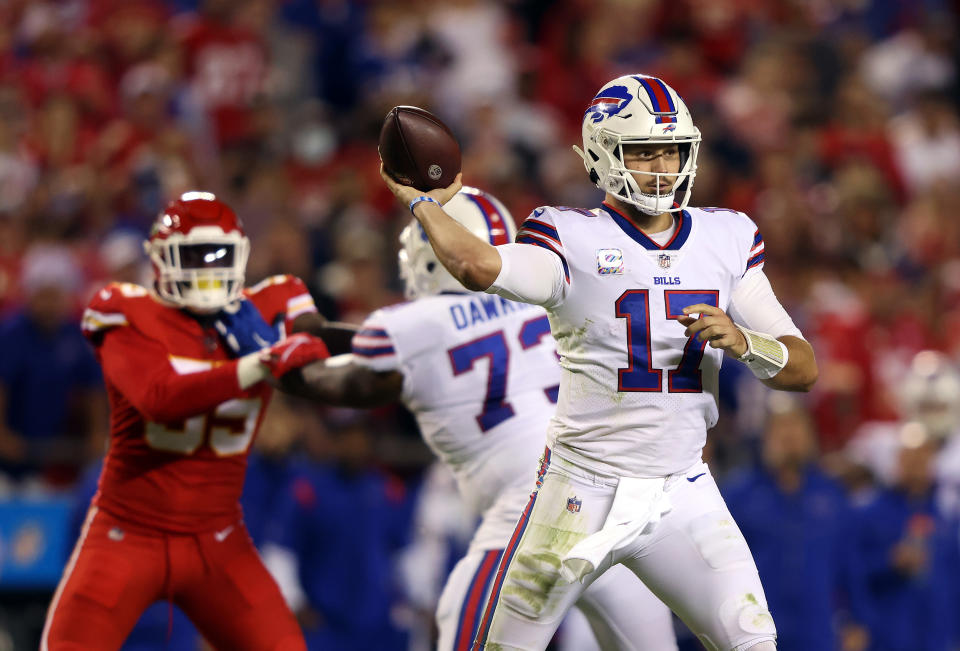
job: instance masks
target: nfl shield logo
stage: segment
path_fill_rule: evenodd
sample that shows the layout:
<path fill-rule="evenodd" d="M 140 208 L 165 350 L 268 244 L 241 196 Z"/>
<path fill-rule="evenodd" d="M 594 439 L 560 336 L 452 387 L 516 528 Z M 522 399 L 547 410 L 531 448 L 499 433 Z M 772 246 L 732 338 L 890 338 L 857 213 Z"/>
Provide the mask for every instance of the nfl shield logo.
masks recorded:
<path fill-rule="evenodd" d="M 661 253 L 658 257 L 658 263 L 660 267 L 665 269 L 670 268 L 671 264 L 671 257 L 669 254 Z"/>
<path fill-rule="evenodd" d="M 567 504 L 567 510 L 572 513 L 576 513 L 580 511 L 582 503 L 582 500 L 581 500 L 575 496 L 568 498 Z"/>

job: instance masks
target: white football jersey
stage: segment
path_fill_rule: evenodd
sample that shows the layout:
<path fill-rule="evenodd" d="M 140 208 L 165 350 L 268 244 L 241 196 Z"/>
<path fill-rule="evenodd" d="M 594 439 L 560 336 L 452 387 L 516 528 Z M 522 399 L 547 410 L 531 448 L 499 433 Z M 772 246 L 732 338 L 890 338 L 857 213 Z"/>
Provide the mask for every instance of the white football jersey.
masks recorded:
<path fill-rule="evenodd" d="M 747 275 L 762 272 L 764 245 L 756 225 L 745 214 L 725 209 L 690 208 L 680 213 L 673 237 L 661 247 L 614 209 L 605 205 L 592 211 L 551 206 L 537 209 L 521 226 L 516 241 L 548 248 L 560 256 L 568 286 L 547 308 L 563 371 L 557 412 L 549 427 L 548 443 L 556 454 L 585 468 L 618 476 L 655 477 L 683 471 L 699 460 L 708 430 L 718 419 L 717 394 L 722 351 L 687 338 L 678 318 L 686 306 L 704 302 L 729 312 L 731 292 Z"/>
<path fill-rule="evenodd" d="M 427 445 L 453 471 L 465 501 L 479 513 L 485 512 L 507 488 L 518 488 L 526 494 L 534 487 L 538 461 L 546 443 L 546 426 L 555 408 L 561 373 L 545 310 L 489 294 L 464 292 L 432 296 L 378 310 L 369 316 L 353 340 L 352 350 L 355 362 L 379 371 L 400 371 L 404 377 L 402 401 L 414 415 Z M 517 510 L 523 507 L 522 495 Z"/>

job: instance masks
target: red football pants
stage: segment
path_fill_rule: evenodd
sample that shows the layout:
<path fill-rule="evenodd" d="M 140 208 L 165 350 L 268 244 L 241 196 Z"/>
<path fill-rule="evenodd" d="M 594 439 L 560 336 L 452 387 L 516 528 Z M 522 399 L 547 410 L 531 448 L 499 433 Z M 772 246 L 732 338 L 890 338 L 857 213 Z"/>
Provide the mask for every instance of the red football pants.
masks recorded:
<path fill-rule="evenodd" d="M 155 601 L 169 599 L 183 610 L 210 644 L 219 650 L 298 651 L 307 649 L 301 631 L 275 583 L 261 561 L 242 521 L 221 531 L 192 534 L 173 534 L 139 528 L 92 507 L 50 606 L 41 643 L 41 651 L 118 650 L 145 609 Z"/>

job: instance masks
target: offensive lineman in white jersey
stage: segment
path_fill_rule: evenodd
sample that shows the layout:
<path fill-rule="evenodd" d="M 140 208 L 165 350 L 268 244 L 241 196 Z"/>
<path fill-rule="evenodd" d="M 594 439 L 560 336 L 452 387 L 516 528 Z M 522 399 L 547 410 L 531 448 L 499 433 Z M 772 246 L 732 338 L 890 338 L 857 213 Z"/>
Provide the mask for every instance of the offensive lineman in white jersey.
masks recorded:
<path fill-rule="evenodd" d="M 352 355 L 305 368 L 296 392 L 324 403 L 356 407 L 372 407 L 401 401 L 414 413 L 423 438 L 440 460 L 452 470 L 465 501 L 482 517 L 466 556 L 455 566 L 441 594 L 437 616 L 440 651 L 468 651 L 475 637 L 499 562 L 532 489 L 537 457 L 544 448 L 546 426 L 554 411 L 561 374 L 546 313 L 541 308 L 481 293 L 467 292 L 439 263 L 421 227 L 414 219 L 401 233 L 400 270 L 409 301 L 373 312 L 352 340 Z M 625 569 L 592 586 L 578 602 L 603 650 L 669 651 L 677 648 L 669 609 Z M 447 203 L 448 213 L 481 241 L 494 245 L 510 243 L 517 230 L 507 209 L 490 194 L 465 187 Z"/>
<path fill-rule="evenodd" d="M 556 413 L 549 426 L 537 491 L 531 496 L 504 555 L 476 642 L 476 649 L 543 649 L 568 608 L 583 590 L 612 566 L 624 564 L 675 611 L 710 650 L 775 650 L 776 634 L 752 556 L 701 457 L 707 430 L 716 423 L 718 374 L 723 352 L 744 363 L 770 388 L 808 391 L 818 376 L 813 351 L 777 300 L 763 272 L 763 241 L 755 224 L 743 213 L 721 209 L 687 208 L 694 180 L 700 135 L 681 97 L 659 79 L 637 75 L 616 78 L 602 88 L 584 113 L 582 158 L 592 181 L 607 194 L 601 207 L 591 210 L 550 207 L 537 209 L 522 225 L 515 244 L 495 246 L 462 236 L 463 229 L 440 208 L 459 186 L 459 177 L 451 187 L 424 194 L 381 175 L 394 194 L 414 212 L 442 263 L 466 287 L 546 307 L 563 369 Z"/>

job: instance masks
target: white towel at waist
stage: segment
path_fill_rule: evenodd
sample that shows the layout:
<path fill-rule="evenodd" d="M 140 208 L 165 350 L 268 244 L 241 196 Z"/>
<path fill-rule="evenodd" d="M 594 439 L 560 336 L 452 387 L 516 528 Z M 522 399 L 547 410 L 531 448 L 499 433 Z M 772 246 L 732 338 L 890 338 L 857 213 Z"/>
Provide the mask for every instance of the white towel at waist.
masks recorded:
<path fill-rule="evenodd" d="M 581 581 L 598 567 L 606 556 L 631 544 L 649 524 L 658 522 L 671 508 L 669 497 L 663 492 L 667 478 L 627 478 L 619 479 L 610 511 L 601 529 L 577 543 L 563 558 L 561 574 L 568 582 Z"/>

